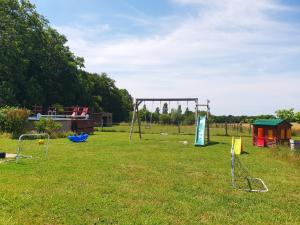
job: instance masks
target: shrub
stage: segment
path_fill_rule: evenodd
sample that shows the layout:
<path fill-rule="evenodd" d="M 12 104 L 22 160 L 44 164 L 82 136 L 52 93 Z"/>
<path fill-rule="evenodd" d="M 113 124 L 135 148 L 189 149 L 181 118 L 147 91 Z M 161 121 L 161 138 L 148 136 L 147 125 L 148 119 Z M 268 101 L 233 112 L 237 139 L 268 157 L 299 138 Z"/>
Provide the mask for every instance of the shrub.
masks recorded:
<path fill-rule="evenodd" d="M 171 115 L 171 121 L 173 124 L 177 124 L 178 125 L 182 122 L 183 118 L 183 116 L 180 112 L 179 110 L 173 110 L 172 108 Z"/>
<path fill-rule="evenodd" d="M 183 123 L 185 125 L 191 125 L 195 124 L 195 115 L 194 114 L 190 114 L 188 116 L 187 114 L 184 118 Z"/>
<path fill-rule="evenodd" d="M 17 138 L 20 134 L 24 133 L 25 125 L 30 114 L 29 110 L 23 108 L 11 107 L 5 106 L 7 107 L 4 107 L 0 108 L 0 129 L 2 132 L 6 132 L 11 133 L 13 138 Z"/>
<path fill-rule="evenodd" d="M 56 114 L 64 114 L 64 107 L 60 104 L 56 103 L 51 106 L 55 108 L 56 108 Z"/>
<path fill-rule="evenodd" d="M 57 133 L 55 137 L 60 138 L 65 138 L 69 136 L 74 135 L 74 133 L 72 132 L 60 132 L 58 133 Z"/>
<path fill-rule="evenodd" d="M 41 120 L 34 122 L 35 127 L 37 131 L 37 132 L 42 133 L 47 133 L 52 137 L 57 137 L 58 135 L 59 130 L 63 127 L 62 126 L 60 123 L 58 123 L 51 119 L 41 118 L 39 119 Z"/>
<path fill-rule="evenodd" d="M 170 124 L 171 120 L 170 115 L 166 114 L 161 114 L 160 116 L 160 120 L 162 124 Z"/>

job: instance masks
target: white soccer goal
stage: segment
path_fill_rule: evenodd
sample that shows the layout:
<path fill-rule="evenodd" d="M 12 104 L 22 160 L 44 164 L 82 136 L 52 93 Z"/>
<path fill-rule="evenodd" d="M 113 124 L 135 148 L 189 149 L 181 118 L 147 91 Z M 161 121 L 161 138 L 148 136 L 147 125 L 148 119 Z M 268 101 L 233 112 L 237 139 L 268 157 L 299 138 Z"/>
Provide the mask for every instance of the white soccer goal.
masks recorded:
<path fill-rule="evenodd" d="M 268 190 L 267 186 L 266 185 L 262 179 L 258 178 L 254 178 L 250 176 L 248 171 L 246 169 L 241 163 L 237 155 L 235 155 L 234 148 L 232 145 L 231 154 L 231 165 L 232 183 L 233 187 L 237 189 L 252 192 L 267 192 Z"/>
<path fill-rule="evenodd" d="M 48 157 L 48 148 L 50 136 L 46 133 L 37 133 L 35 134 L 23 134 L 19 137 L 17 151 L 16 159 L 16 163 L 18 163 L 19 159 L 22 158 L 31 158 L 34 156 L 33 155 L 39 157 L 38 155 L 42 154 L 41 153 L 41 149 L 44 153 L 44 156 L 46 160 Z M 23 155 L 23 153 L 30 154 L 32 155 L 30 155 Z"/>

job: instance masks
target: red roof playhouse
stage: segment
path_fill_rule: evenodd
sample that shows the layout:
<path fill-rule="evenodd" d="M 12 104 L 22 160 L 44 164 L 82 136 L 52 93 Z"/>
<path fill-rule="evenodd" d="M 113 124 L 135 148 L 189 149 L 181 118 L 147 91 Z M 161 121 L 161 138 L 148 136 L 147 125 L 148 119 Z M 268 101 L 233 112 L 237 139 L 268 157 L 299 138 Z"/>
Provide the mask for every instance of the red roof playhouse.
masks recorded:
<path fill-rule="evenodd" d="M 253 124 L 252 136 L 253 138 L 253 145 L 260 147 L 270 147 L 279 144 L 289 143 L 289 141 L 291 138 L 291 124 L 285 120 L 279 119 L 257 119 Z"/>

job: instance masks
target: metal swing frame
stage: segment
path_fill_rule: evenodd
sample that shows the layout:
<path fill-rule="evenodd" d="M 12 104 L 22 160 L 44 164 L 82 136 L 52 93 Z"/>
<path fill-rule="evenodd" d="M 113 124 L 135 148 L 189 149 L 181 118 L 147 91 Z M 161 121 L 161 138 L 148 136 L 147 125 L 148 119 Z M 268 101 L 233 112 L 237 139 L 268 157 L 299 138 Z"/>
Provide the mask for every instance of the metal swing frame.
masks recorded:
<path fill-rule="evenodd" d="M 198 104 L 198 98 L 136 98 L 133 107 L 134 108 L 133 113 L 132 120 L 130 128 L 130 132 L 129 136 L 130 140 L 132 140 L 132 136 L 134 124 L 135 124 L 136 120 L 138 120 L 139 136 L 140 140 L 142 139 L 141 122 L 141 121 L 138 115 L 139 111 L 139 107 L 141 103 L 146 102 L 178 102 L 182 101 L 189 102 L 194 102 L 195 104 L 195 124 L 197 123 L 198 113 L 198 107 L 204 106 L 207 107 L 207 116 L 209 115 L 209 111 L 210 109 L 209 104 L 209 100 L 207 100 L 207 104 Z M 210 140 L 209 127 L 207 123 L 207 137 L 208 143 Z"/>

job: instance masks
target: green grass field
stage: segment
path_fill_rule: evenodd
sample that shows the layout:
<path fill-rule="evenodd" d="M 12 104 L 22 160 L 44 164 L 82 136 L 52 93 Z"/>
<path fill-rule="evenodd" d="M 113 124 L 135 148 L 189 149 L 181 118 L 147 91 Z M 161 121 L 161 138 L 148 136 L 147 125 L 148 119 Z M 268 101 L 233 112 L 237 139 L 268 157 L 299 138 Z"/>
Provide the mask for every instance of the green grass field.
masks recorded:
<path fill-rule="evenodd" d="M 251 137 L 245 132 L 244 143 L 245 149 L 249 154 L 240 155 L 241 160 L 253 176 L 262 178 L 270 190 L 266 193 L 250 193 L 236 190 L 231 187 L 230 162 L 230 137 L 221 136 L 222 131 L 212 129 L 212 138 L 213 144 L 205 147 L 194 147 L 193 127 L 182 127 L 182 135 L 176 135 L 177 128 L 167 126 L 144 129 L 143 141 L 140 141 L 136 132 L 131 143 L 128 137 L 128 125 L 110 128 L 104 128 L 104 132 L 97 132 L 89 138 L 87 143 L 72 143 L 65 138 L 51 140 L 48 161 L 40 158 L 21 159 L 19 165 L 12 162 L 0 164 L 0 224 L 48 224 L 145 224 L 300 224 L 300 154 L 290 152 L 286 146 L 276 149 L 262 149 L 251 146 Z M 0 141 L 0 151 L 15 152 L 17 142 L 1 136 Z M 36 154 L 36 149 L 32 148 L 27 154 Z M 167 136 L 160 135 L 159 132 L 169 132 Z M 179 141 L 188 141 L 188 145 L 184 145 Z"/>

